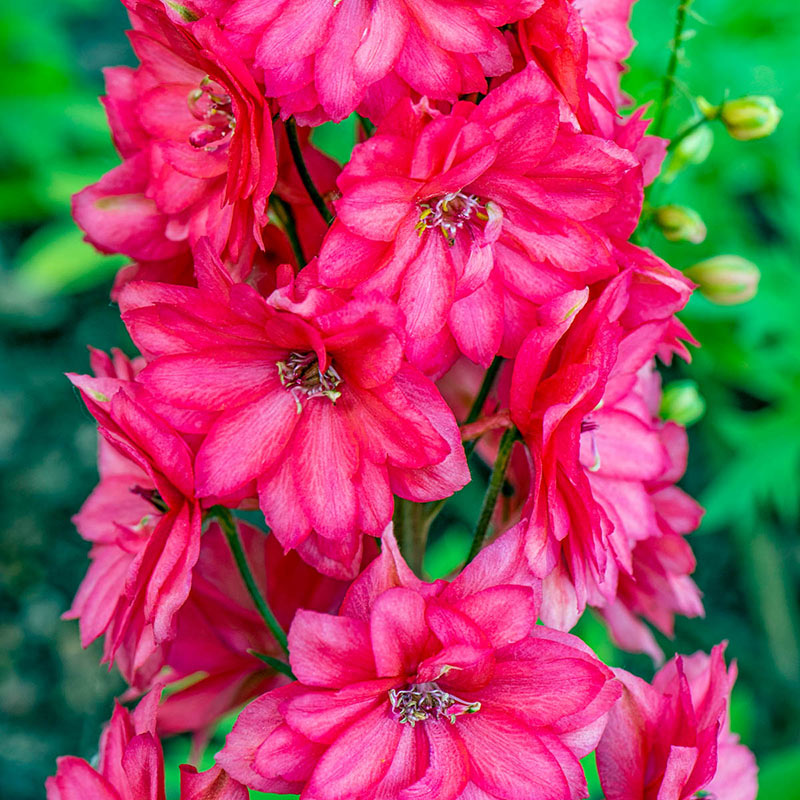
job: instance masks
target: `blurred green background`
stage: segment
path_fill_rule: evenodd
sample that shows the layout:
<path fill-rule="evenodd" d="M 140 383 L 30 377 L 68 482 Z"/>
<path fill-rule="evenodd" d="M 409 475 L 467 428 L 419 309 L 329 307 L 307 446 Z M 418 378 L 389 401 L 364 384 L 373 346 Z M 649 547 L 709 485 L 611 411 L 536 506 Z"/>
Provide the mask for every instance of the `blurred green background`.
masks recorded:
<path fill-rule="evenodd" d="M 69 753 L 91 758 L 121 681 L 98 665 L 99 648 L 81 651 L 75 623 L 59 622 L 86 568 L 86 547 L 69 520 L 96 482 L 94 426 L 61 373 L 88 369 L 86 345 L 130 347 L 107 291 L 120 260 L 101 257 L 85 244 L 69 217 L 69 196 L 117 163 L 97 96 L 102 90 L 101 67 L 131 62 L 122 7 L 113 0 L 70 0 L 32 5 L 0 0 L 0 57 L 5 113 L 0 181 L 0 499 L 4 523 L 0 532 L 0 757 L 4 797 L 25 800 L 43 797 L 42 780 L 54 771 L 56 755 Z M 675 642 L 660 640 L 667 653 L 708 649 L 721 639 L 729 639 L 729 655 L 738 659 L 740 676 L 733 702 L 733 725 L 761 759 L 761 800 L 800 799 L 800 248 L 800 11 L 796 0 L 696 0 L 679 74 L 682 84 L 669 113 L 667 131 L 672 133 L 693 113 L 687 94 L 701 94 L 713 101 L 749 93 L 773 95 L 786 114 L 774 136 L 751 144 L 735 142 L 714 125 L 715 147 L 706 162 L 681 174 L 657 199 L 694 207 L 708 224 L 708 237 L 703 245 L 669 244 L 653 233 L 646 242 L 677 268 L 719 253 L 742 254 L 759 265 L 763 274 L 759 295 L 745 305 L 720 309 L 695 296 L 683 317 L 702 344 L 692 364 L 665 369 L 666 381 L 693 378 L 709 404 L 705 417 L 690 430 L 692 448 L 685 486 L 709 509 L 701 530 L 690 538 L 698 559 L 696 578 L 706 597 L 705 620 L 680 620 Z M 624 84 L 639 103 L 658 98 L 677 2 L 638 0 L 633 31 L 640 42 Z M 440 520 L 428 567 L 441 572 L 456 562 L 479 502 L 480 486 L 474 486 L 448 507 Z M 598 622 L 586 616 L 578 630 L 605 660 L 651 676 L 649 660 L 615 652 Z M 341 158 L 351 126 L 325 130 L 317 140 Z M 168 760 L 173 767 L 188 754 L 188 741 L 167 742 Z"/>

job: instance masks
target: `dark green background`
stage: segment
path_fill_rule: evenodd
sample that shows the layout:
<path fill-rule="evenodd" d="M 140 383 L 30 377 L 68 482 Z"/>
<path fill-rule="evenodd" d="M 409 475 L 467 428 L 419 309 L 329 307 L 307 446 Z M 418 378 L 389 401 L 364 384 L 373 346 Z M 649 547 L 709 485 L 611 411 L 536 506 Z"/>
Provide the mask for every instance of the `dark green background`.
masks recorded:
<path fill-rule="evenodd" d="M 123 8 L 112 0 L 72 0 L 35 4 L 0 0 L 0 66 L 2 107 L 0 177 L 0 497 L 0 769 L 3 797 L 26 800 L 43 796 L 42 784 L 62 752 L 91 757 L 120 680 L 98 665 L 99 649 L 80 650 L 76 623 L 59 622 L 86 568 L 86 548 L 69 520 L 95 483 L 94 426 L 61 373 L 88 369 L 85 345 L 130 347 L 107 291 L 120 260 L 100 257 L 84 243 L 69 218 L 69 196 L 117 163 L 97 96 L 102 90 L 101 67 L 130 61 Z M 764 272 L 759 296 L 743 306 L 721 309 L 695 297 L 683 317 L 703 344 L 692 364 L 667 370 L 667 379 L 694 378 L 708 402 L 707 416 L 691 429 L 692 451 L 685 486 L 709 508 L 703 527 L 691 538 L 699 563 L 696 578 L 705 595 L 707 618 L 679 621 L 676 642 L 662 642 L 668 652 L 707 649 L 721 639 L 729 639 L 729 655 L 739 660 L 740 676 L 733 702 L 734 726 L 761 759 L 762 800 L 800 799 L 800 538 L 797 531 L 800 506 L 800 135 L 797 113 L 800 84 L 800 12 L 795 0 L 696 0 L 694 8 L 703 19 L 691 19 L 679 75 L 683 85 L 670 112 L 669 133 L 692 114 L 687 95 L 702 94 L 712 101 L 748 93 L 773 94 L 786 116 L 774 137 L 740 144 L 715 127 L 716 147 L 707 161 L 680 176 L 661 199 L 694 207 L 706 221 L 710 234 L 703 245 L 669 245 L 653 234 L 648 243 L 678 268 L 719 253 L 736 253 L 754 260 Z M 626 87 L 641 102 L 657 98 L 672 31 L 675 2 L 638 0 L 633 29 L 639 41 Z M 481 467 L 477 467 L 478 484 L 464 491 L 443 515 L 428 565 L 434 572 L 455 565 L 480 499 Z M 578 629 L 604 659 L 650 676 L 648 659 L 614 652 L 598 623 L 587 616 Z M 340 157 L 348 152 L 350 125 L 321 131 L 318 142 Z M 171 769 L 186 755 L 186 741 L 166 744 Z"/>

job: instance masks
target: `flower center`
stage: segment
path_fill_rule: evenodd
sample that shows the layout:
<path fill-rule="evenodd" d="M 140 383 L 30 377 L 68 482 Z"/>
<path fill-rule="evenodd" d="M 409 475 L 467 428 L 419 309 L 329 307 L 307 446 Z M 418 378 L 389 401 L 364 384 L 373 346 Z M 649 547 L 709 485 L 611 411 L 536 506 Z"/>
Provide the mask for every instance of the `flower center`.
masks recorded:
<path fill-rule="evenodd" d="M 223 88 L 207 75 L 201 82 L 198 88 L 189 93 L 187 103 L 193 117 L 202 123 L 189 134 L 189 142 L 193 147 L 212 152 L 228 142 L 236 126 L 231 98 Z"/>
<path fill-rule="evenodd" d="M 420 204 L 420 218 L 415 228 L 421 236 L 428 229 L 439 228 L 450 244 L 454 243 L 456 235 L 474 216 L 485 223 L 490 218 L 486 213 L 485 205 L 474 195 L 467 195 L 462 192 L 454 192 L 445 195 L 437 200 L 433 200 Z"/>
<path fill-rule="evenodd" d="M 297 404 L 298 413 L 302 412 L 302 399 L 321 395 L 326 397 L 334 404 L 341 394 L 338 388 L 343 381 L 332 364 L 323 373 L 320 369 L 317 355 L 313 352 L 292 352 L 285 361 L 276 362 L 279 378 L 282 385 L 292 393 Z"/>
<path fill-rule="evenodd" d="M 468 713 L 475 713 L 480 710 L 481 703 L 463 700 L 440 689 L 434 681 L 425 683 L 413 684 L 402 690 L 389 690 L 389 697 L 393 712 L 400 723 L 407 723 L 414 727 L 416 723 L 424 721 L 430 718 L 439 719 L 444 717 L 449 719 L 451 723 L 455 723 L 456 716 Z"/>

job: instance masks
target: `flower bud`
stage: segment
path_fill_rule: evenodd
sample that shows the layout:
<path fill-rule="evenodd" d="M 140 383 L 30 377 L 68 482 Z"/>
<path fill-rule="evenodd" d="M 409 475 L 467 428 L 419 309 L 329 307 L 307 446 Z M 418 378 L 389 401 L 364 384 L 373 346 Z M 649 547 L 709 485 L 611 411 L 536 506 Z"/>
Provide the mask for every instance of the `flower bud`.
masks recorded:
<path fill-rule="evenodd" d="M 686 277 L 698 284 L 701 293 L 713 303 L 721 305 L 733 305 L 743 303 L 755 296 L 760 278 L 760 272 L 757 266 L 748 260 L 736 255 L 720 255 L 698 263 L 684 271 Z"/>
<path fill-rule="evenodd" d="M 706 403 L 699 391 L 696 383 L 691 380 L 682 380 L 670 383 L 665 387 L 662 397 L 660 413 L 661 417 L 687 427 L 698 421 L 706 411 Z"/>
<path fill-rule="evenodd" d="M 666 239 L 675 242 L 687 241 L 696 244 L 703 242 L 706 237 L 707 229 L 698 213 L 690 208 L 677 205 L 665 205 L 655 209 L 653 213 L 654 221 Z"/>
<path fill-rule="evenodd" d="M 772 134 L 781 119 L 783 113 L 771 96 L 748 96 L 737 99 L 724 102 L 719 111 L 719 117 L 725 126 L 729 134 L 735 139 L 745 141 L 763 138 Z"/>

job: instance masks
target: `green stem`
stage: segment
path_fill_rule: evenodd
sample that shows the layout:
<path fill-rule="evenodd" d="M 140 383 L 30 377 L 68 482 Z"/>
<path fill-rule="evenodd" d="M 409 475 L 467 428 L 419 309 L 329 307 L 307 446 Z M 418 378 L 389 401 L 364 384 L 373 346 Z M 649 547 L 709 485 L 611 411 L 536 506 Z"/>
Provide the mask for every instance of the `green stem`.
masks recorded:
<path fill-rule="evenodd" d="M 505 477 L 514 444 L 519 433 L 516 428 L 507 429 L 501 439 L 498 452 L 473 537 L 472 545 L 465 563 L 471 562 L 481 549 L 493 514 L 499 493 L 505 481 Z"/>
<path fill-rule="evenodd" d="M 270 205 L 279 221 L 281 227 L 286 234 L 299 268 L 302 269 L 307 263 L 303 252 L 294 217 L 291 207 L 275 194 L 270 197 Z"/>
<path fill-rule="evenodd" d="M 247 560 L 239 535 L 236 523 L 229 509 L 216 504 L 208 513 L 217 520 L 227 540 L 236 564 L 243 581 L 258 611 L 276 640 L 284 651 L 288 654 L 288 642 L 287 637 L 281 626 L 258 587 Z"/>
<path fill-rule="evenodd" d="M 308 170 L 304 160 L 298 136 L 296 122 L 292 116 L 284 123 L 292 156 L 302 182 L 313 203 L 329 227 L 333 221 L 333 216 L 315 185 Z"/>
<path fill-rule="evenodd" d="M 685 24 L 687 12 L 693 0 L 680 0 L 677 11 L 673 38 L 671 42 L 671 55 L 663 81 L 661 98 L 657 115 L 653 127 L 652 134 L 660 137 L 664 126 L 669 103 L 671 99 L 674 87 L 674 80 L 678 65 L 680 45 Z"/>
<path fill-rule="evenodd" d="M 488 368 L 478 393 L 466 418 L 463 425 L 468 425 L 476 421 L 479 417 L 482 411 L 484 405 L 504 360 L 501 356 L 496 356 Z M 478 437 L 468 442 L 464 446 L 466 457 L 469 458 L 477 445 Z"/>
<path fill-rule="evenodd" d="M 671 151 L 686 138 L 711 120 L 706 117 L 702 117 L 694 122 L 678 133 L 671 139 L 667 147 L 667 151 Z"/>
<path fill-rule="evenodd" d="M 430 526 L 435 515 L 429 515 L 428 506 L 433 504 L 416 503 L 402 498 L 395 498 L 395 507 L 394 524 L 397 538 L 404 556 L 409 566 L 418 576 L 422 576 L 422 570 Z"/>

